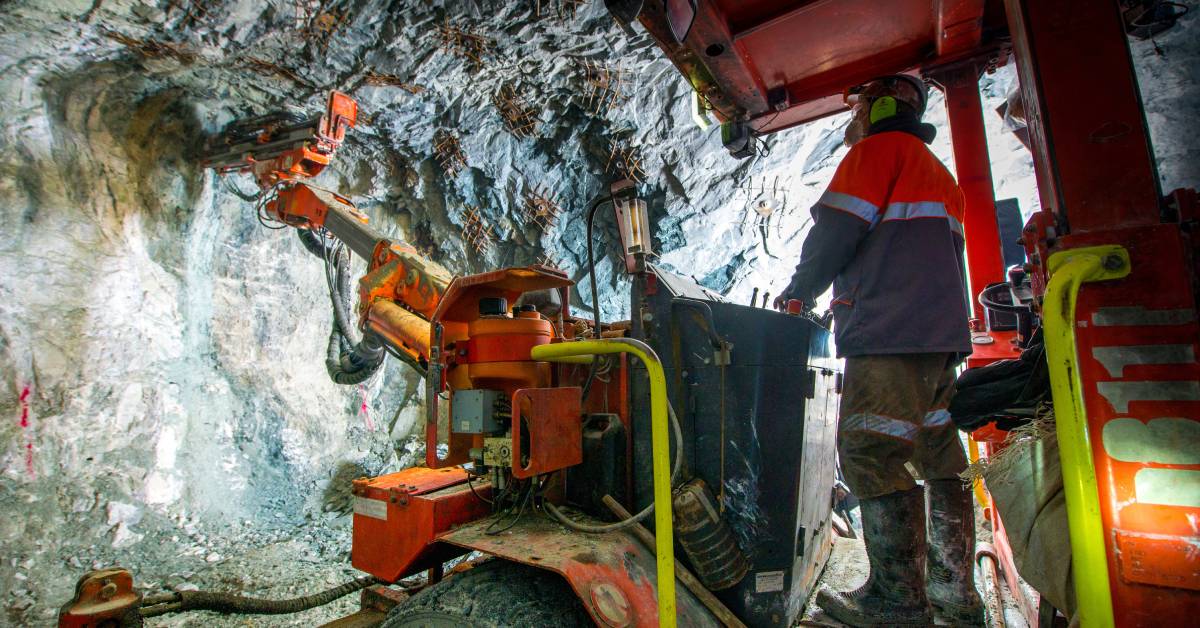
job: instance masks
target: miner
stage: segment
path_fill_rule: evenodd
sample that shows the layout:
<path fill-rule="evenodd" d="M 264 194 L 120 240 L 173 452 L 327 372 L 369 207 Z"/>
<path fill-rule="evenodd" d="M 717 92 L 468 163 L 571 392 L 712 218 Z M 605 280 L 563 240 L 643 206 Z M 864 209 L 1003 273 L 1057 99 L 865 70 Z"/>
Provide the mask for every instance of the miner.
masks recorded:
<path fill-rule="evenodd" d="M 906 74 L 878 78 L 846 92 L 853 113 L 844 138 L 850 149 L 812 211 L 815 222 L 804 242 L 800 261 L 787 289 L 774 301 L 778 309 L 797 299 L 807 309 L 832 285 L 835 340 L 839 357 L 846 358 L 837 447 L 848 484 L 861 502 L 862 523 L 871 576 L 861 588 L 848 592 L 820 591 L 817 603 L 834 618 L 851 625 L 931 625 L 931 605 L 956 625 L 981 625 L 983 608 L 973 582 L 974 513 L 971 495 L 958 476 L 967 466 L 963 448 L 946 408 L 954 391 L 955 368 L 971 350 L 963 261 L 963 195 L 951 174 L 927 147 L 937 130 L 923 121 L 928 92 L 924 82 Z"/>

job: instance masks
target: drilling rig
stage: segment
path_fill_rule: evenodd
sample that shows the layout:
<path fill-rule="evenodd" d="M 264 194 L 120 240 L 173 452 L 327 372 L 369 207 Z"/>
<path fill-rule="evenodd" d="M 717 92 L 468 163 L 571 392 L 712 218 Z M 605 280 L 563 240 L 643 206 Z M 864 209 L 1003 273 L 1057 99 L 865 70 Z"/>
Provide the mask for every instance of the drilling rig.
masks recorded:
<path fill-rule="evenodd" d="M 622 261 L 632 284 L 629 320 L 602 322 L 593 279 L 591 317 L 571 313 L 571 280 L 558 269 L 537 265 L 456 277 L 406 243 L 379 236 L 349 200 L 305 181 L 325 167 L 356 118 L 353 100 L 335 91 L 324 114 L 306 121 L 278 114 L 239 123 L 215 141 L 208 164 L 221 172 L 250 172 L 264 191 L 260 219 L 296 228 L 307 249 L 326 262 L 334 317 L 327 366 L 335 382 L 363 381 L 391 354 L 425 374 L 425 465 L 354 482 L 352 565 L 365 572 L 363 611 L 337 625 L 493 625 L 515 616 L 534 624 L 629 626 L 792 626 L 829 556 L 840 366 L 822 320 L 736 304 L 655 264 L 648 208 L 631 181 L 615 181 L 586 208 L 590 252 L 594 216 L 609 207 L 620 229 Z M 606 0 L 610 12 L 627 28 L 639 22 L 694 89 L 698 117 L 717 116 L 723 143 L 735 157 L 754 155 L 763 136 L 845 110 L 846 90 L 879 75 L 906 72 L 938 85 L 946 95 L 957 173 L 965 195 L 968 273 L 973 292 L 1005 292 L 1026 325 L 1008 327 L 988 297 L 976 303 L 974 368 L 1022 356 L 1034 324 L 1045 336 L 1066 491 L 1074 581 L 1083 626 L 1184 625 L 1200 611 L 1200 583 L 1194 555 L 1198 464 L 1195 443 L 1156 440 L 1155 421 L 1197 421 L 1196 191 L 1160 192 L 1127 42 L 1131 2 L 1050 3 L 1031 0 L 829 0 L 794 2 L 711 0 Z M 1026 256 L 1017 272 L 1005 272 L 977 81 L 1011 56 L 1016 59 L 1043 205 L 1019 234 Z M 60 626 L 91 626 L 219 605 L 193 592 L 141 597 L 126 571 L 88 573 L 60 615 Z M 1053 607 L 1023 594 L 1001 516 L 980 486 L 1005 577 L 1032 625 L 1052 625 Z M 987 453 L 1004 448 L 1004 431 L 991 424 L 972 434 L 972 444 Z M 368 261 L 351 312 L 348 255 Z M 416 595 L 381 586 L 425 571 L 429 579 Z M 1078 94 L 1106 94 L 1104 107 L 1078 107 Z M 239 601 L 242 612 L 281 612 L 278 607 Z M 471 553 L 473 557 L 444 575 L 446 562 Z M 1186 489 L 1174 494 L 1163 487 L 1168 478 Z"/>
<path fill-rule="evenodd" d="M 223 174 L 250 174 L 262 190 L 255 209 L 264 226 L 295 228 L 305 248 L 325 263 L 334 317 L 326 365 L 332 380 L 348 385 L 365 381 L 390 354 L 425 374 L 425 465 L 353 482 L 353 566 L 373 576 L 359 584 L 392 583 L 425 571 L 438 587 L 444 563 L 474 551 L 496 558 L 495 564 L 454 575 L 443 583 L 470 588 L 472 580 L 535 581 L 544 569 L 559 575 L 548 586 L 546 617 L 572 616 L 619 625 L 718 625 L 731 622 L 776 623 L 796 615 L 830 552 L 835 450 L 833 441 L 839 376 L 828 329 L 815 319 L 730 303 L 691 280 L 655 266 L 648 208 L 632 180 L 616 180 L 586 208 L 589 240 L 599 210 L 612 211 L 622 238 L 621 265 L 632 281 L 632 317 L 627 321 L 603 322 L 593 276 L 591 317 L 577 317 L 570 311 L 572 281 L 560 270 L 539 265 L 455 277 L 407 243 L 379 236 L 349 199 L 308 181 L 328 165 L 356 119 L 357 106 L 346 94 L 331 92 L 324 114 L 307 119 L 275 114 L 239 121 L 210 141 L 205 165 Z M 136 609 L 142 617 L 222 605 L 188 592 L 143 600 L 132 593 L 129 575 L 104 571 L 84 577 L 75 600 L 62 610 L 61 626 L 83 626 Z M 415 603 L 399 605 L 389 625 L 421 625 L 433 613 L 446 622 L 455 615 Z M 357 310 L 350 306 L 349 255 L 367 260 L 367 271 L 357 282 Z M 511 595 L 493 601 L 487 612 L 499 617 L 526 601 Z M 126 605 L 106 604 L 98 592 L 113 591 Z M 676 563 L 676 540 L 689 567 Z M 388 599 L 376 586 L 374 598 Z"/>

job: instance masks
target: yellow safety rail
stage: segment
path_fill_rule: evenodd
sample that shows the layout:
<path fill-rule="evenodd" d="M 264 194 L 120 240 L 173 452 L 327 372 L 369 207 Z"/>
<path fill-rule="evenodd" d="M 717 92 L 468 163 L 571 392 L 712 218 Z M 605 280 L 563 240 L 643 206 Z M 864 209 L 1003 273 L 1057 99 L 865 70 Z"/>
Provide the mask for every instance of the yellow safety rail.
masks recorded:
<path fill-rule="evenodd" d="M 657 566 L 657 586 L 659 621 L 660 628 L 676 628 L 676 609 L 673 534 L 668 427 L 667 393 L 664 373 L 660 362 L 653 350 L 643 342 L 634 339 L 620 338 L 550 344 L 533 347 L 531 354 L 532 360 L 541 361 L 579 363 L 578 356 L 628 353 L 637 357 L 646 365 L 650 382 L 651 411 L 652 461 L 655 514 Z"/>
<path fill-rule="evenodd" d="M 1048 263 L 1050 278 L 1043 300 L 1043 325 L 1067 508 L 1072 556 L 1072 568 L 1081 624 L 1085 628 L 1112 628 L 1114 619 L 1099 495 L 1080 377 L 1075 334 L 1075 315 L 1078 292 L 1083 283 L 1117 279 L 1130 274 L 1129 253 L 1121 246 L 1107 245 L 1061 251 L 1050 256 Z"/>

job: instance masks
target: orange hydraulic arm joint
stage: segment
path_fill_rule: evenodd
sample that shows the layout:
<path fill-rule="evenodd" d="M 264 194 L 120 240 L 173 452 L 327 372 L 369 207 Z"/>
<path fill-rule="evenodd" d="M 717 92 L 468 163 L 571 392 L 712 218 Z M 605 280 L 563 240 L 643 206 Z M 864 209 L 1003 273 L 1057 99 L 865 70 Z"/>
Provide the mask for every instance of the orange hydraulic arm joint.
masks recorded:
<path fill-rule="evenodd" d="M 430 355 L 431 331 L 429 320 L 437 309 L 453 277 L 447 270 L 419 253 L 408 243 L 379 239 L 369 258 L 369 270 L 359 281 L 360 314 L 366 327 L 384 339 L 395 349 L 423 368 L 427 365 Z"/>

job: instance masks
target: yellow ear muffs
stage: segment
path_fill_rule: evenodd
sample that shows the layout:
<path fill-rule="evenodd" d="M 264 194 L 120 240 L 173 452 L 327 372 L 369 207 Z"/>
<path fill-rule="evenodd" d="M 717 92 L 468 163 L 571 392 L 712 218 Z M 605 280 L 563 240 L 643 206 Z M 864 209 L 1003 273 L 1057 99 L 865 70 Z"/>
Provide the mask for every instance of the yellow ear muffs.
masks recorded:
<path fill-rule="evenodd" d="M 896 115 L 897 111 L 897 100 L 891 96 L 883 96 L 875 100 L 871 106 L 869 120 L 873 124 L 879 121 Z"/>

